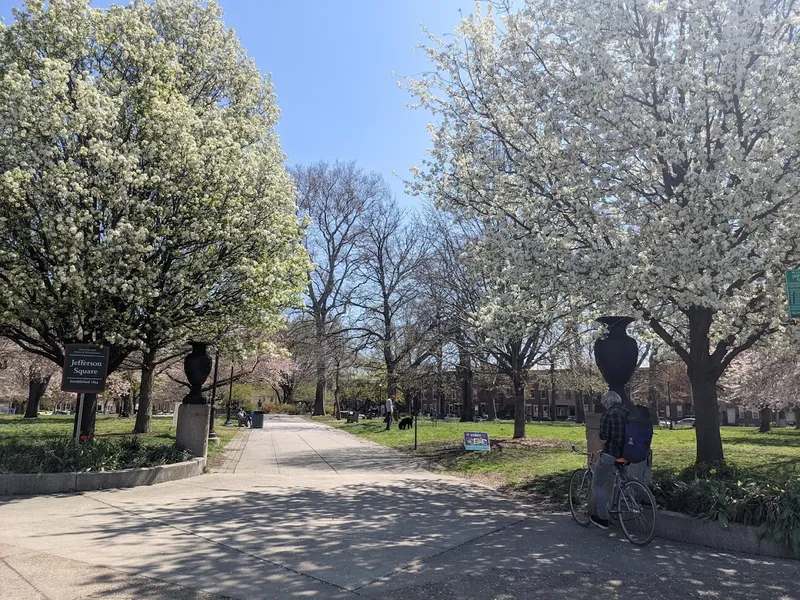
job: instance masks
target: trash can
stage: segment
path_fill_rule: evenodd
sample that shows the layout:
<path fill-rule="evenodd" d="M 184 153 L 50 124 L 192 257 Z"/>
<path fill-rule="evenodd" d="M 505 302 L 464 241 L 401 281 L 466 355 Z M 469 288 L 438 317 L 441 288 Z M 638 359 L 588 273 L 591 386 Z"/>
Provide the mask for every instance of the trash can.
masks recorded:
<path fill-rule="evenodd" d="M 251 428 L 263 428 L 264 424 L 264 411 L 253 411 L 252 418 Z"/>

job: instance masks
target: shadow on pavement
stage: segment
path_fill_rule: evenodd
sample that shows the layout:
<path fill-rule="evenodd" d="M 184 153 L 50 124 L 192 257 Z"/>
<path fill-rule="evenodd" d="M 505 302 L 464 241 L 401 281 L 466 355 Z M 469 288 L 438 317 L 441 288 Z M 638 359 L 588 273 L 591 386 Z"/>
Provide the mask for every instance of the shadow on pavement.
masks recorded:
<path fill-rule="evenodd" d="M 349 598 L 357 595 L 378 598 L 634 598 L 700 597 L 746 599 L 771 597 L 793 599 L 799 563 L 734 555 L 657 540 L 645 549 L 631 546 L 616 532 L 580 528 L 565 514 L 545 514 L 469 482 L 414 471 L 402 455 L 369 446 L 339 447 L 333 434 L 311 451 L 338 471 L 307 478 L 297 475 L 210 475 L 183 482 L 73 496 L 0 501 L 0 543 L 30 549 L 33 554 L 8 557 L 31 582 L 48 574 L 48 567 L 33 563 L 31 556 L 62 557 L 232 598 Z M 308 457 L 305 450 L 288 456 L 281 465 L 289 471 L 303 467 Z M 98 585 L 107 573 L 93 576 Z"/>

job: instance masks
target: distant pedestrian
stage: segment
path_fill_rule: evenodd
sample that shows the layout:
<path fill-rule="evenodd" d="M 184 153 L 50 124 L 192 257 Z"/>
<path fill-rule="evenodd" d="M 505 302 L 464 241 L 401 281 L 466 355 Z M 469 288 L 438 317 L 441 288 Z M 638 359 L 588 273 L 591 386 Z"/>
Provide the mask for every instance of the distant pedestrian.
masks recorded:
<path fill-rule="evenodd" d="M 394 395 L 390 396 L 392 397 L 386 399 L 385 406 L 386 414 L 385 418 L 386 426 L 386 431 L 390 430 L 390 429 L 394 407 Z"/>

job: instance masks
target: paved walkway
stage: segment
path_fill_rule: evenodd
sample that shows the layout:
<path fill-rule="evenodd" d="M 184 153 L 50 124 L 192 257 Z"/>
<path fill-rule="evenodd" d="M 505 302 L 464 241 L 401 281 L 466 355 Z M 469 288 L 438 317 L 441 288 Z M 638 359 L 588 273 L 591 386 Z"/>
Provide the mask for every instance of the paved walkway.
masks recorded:
<path fill-rule="evenodd" d="M 187 600 L 289 598 L 491 599 L 554 598 L 767 598 L 800 599 L 797 587 L 800 563 L 726 554 L 657 540 L 645 549 L 634 548 L 613 533 L 577 527 L 567 515 L 539 515 L 522 504 L 465 481 L 426 471 L 397 453 L 330 428 L 297 418 L 268 418 L 264 430 L 251 430 L 223 465 L 224 471 L 183 481 L 130 489 L 36 498 L 0 498 L 0 600 L 104 598 L 146 598 Z"/>

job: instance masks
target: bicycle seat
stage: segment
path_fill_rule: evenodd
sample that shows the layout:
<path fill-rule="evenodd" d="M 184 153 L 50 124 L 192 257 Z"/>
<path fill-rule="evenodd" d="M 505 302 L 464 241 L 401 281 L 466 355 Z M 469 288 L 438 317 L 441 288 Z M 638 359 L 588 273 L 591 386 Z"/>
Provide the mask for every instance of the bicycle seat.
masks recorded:
<path fill-rule="evenodd" d="M 621 457 L 616 459 L 615 463 L 618 468 L 621 468 L 630 465 L 630 461 L 629 461 Z"/>

